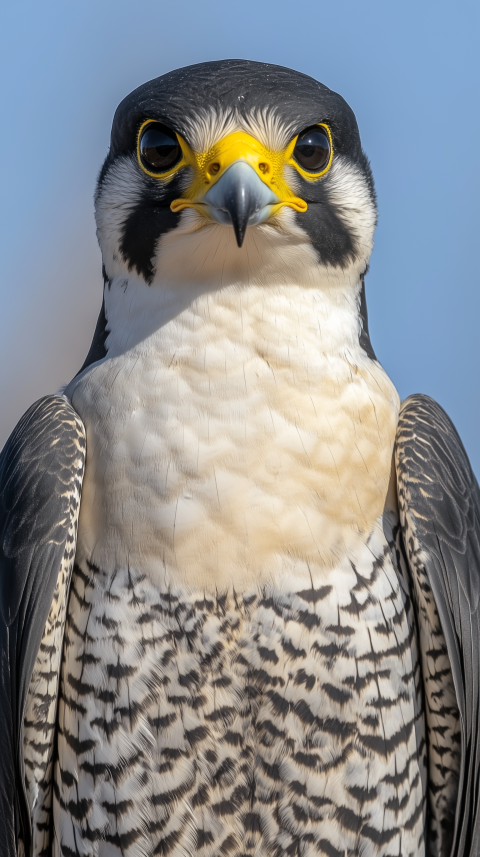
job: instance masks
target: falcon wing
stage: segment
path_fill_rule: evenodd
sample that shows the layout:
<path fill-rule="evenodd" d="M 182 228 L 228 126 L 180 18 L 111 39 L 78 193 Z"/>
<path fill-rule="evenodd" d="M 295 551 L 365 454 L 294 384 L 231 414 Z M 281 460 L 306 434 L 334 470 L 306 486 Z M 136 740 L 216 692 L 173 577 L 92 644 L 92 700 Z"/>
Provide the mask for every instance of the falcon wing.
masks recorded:
<path fill-rule="evenodd" d="M 416 608 L 422 661 L 429 754 L 430 852 L 461 857 L 473 857 L 480 853 L 480 625 L 480 490 L 457 432 L 442 408 L 427 396 L 413 395 L 403 403 L 398 424 L 395 453 L 400 518 L 412 581 Z"/>
<path fill-rule="evenodd" d="M 70 570 L 74 559 L 79 504 L 85 457 L 85 431 L 81 420 L 64 397 L 48 395 L 30 408 L 17 425 L 0 455 L 0 760 L 0 852 L 3 857 L 16 857 L 19 838 L 23 841 L 26 855 L 30 853 L 31 831 L 30 813 L 25 783 L 24 739 L 24 717 L 29 688 L 62 565 Z M 50 758 L 54 729 L 50 733 Z M 68 582 L 63 593 L 68 594 Z M 60 664 L 61 655 L 55 659 Z"/>

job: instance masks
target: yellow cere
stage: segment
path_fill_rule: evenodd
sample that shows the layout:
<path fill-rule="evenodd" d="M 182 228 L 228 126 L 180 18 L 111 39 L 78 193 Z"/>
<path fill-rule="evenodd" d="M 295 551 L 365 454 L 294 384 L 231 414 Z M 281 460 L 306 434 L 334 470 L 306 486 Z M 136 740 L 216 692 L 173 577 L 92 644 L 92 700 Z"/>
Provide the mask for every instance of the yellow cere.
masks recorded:
<path fill-rule="evenodd" d="M 203 197 L 235 161 L 245 161 L 252 167 L 260 178 L 281 201 L 272 207 L 272 216 L 284 205 L 304 213 L 308 207 L 306 202 L 293 194 L 284 177 L 284 169 L 286 165 L 293 167 L 308 181 L 314 181 L 327 173 L 331 165 L 333 154 L 332 140 L 330 130 L 325 124 L 319 123 L 326 130 L 330 144 L 330 157 L 327 165 L 321 172 L 315 173 L 304 170 L 292 156 L 298 137 L 293 138 L 283 151 L 269 150 L 253 136 L 243 131 L 234 132 L 227 135 L 204 152 L 198 153 L 193 150 L 182 136 L 176 133 L 182 152 L 182 158 L 170 169 L 161 174 L 148 171 L 142 163 L 140 156 L 140 141 L 142 133 L 146 126 L 157 120 L 146 120 L 140 128 L 137 144 L 137 157 L 142 170 L 149 175 L 160 180 L 168 180 L 184 167 L 192 168 L 193 180 L 185 195 L 171 203 L 171 210 L 176 212 L 188 207 L 193 207 L 204 213 Z"/>

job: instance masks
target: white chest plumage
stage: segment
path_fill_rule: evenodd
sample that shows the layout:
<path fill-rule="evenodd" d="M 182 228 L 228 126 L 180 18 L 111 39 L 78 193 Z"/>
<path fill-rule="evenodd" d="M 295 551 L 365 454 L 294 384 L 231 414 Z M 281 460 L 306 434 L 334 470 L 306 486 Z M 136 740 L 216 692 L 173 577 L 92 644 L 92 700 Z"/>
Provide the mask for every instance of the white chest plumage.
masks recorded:
<path fill-rule="evenodd" d="M 218 291 L 148 287 L 141 280 L 115 278 L 106 293 L 107 314 L 112 331 L 108 339 L 108 357 L 74 381 L 66 391 L 87 428 L 87 454 L 77 551 L 99 565 L 133 566 L 149 574 L 158 584 L 226 588 L 234 581 L 240 588 L 294 574 L 305 581 L 363 540 L 384 509 L 399 402 L 396 391 L 379 365 L 368 359 L 359 346 L 358 284 L 342 284 L 325 276 L 321 289 L 310 282 L 303 254 L 300 258 L 307 283 L 224 288 Z"/>
<path fill-rule="evenodd" d="M 382 371 L 358 347 L 357 289 L 304 288 L 304 284 L 265 289 L 257 285 L 189 296 L 159 295 L 139 281 L 114 279 L 106 294 L 108 319 L 112 324 L 107 358 L 80 376 L 66 391 L 87 427 L 87 461 L 62 670 L 54 810 L 57 854 L 139 855 L 285 852 L 302 842 L 302 853 L 361 851 L 365 854 L 422 853 L 425 777 L 423 721 L 414 619 L 395 544 L 397 529 L 395 505 L 387 497 L 398 404 L 396 392 Z M 116 289 L 128 304 L 128 326 L 113 316 L 121 306 Z"/>

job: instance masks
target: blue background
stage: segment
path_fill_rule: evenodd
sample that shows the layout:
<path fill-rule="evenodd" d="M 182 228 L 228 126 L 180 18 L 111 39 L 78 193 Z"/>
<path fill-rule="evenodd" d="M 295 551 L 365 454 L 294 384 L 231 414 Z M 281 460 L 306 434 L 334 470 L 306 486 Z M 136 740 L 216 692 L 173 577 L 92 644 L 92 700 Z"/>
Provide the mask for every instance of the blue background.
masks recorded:
<path fill-rule="evenodd" d="M 453 418 L 476 470 L 480 474 L 479 316 L 480 308 L 478 253 L 480 181 L 480 119 L 478 51 L 480 4 L 476 2 L 349 0 L 332 2 L 201 2 L 124 2 L 120 0 L 26 3 L 4 3 L 0 21 L 1 156 L 0 401 L 0 447 L 30 402 L 68 381 L 81 364 L 89 346 L 101 300 L 100 254 L 96 245 L 92 198 L 96 176 L 107 151 L 111 121 L 118 102 L 136 86 L 177 66 L 225 57 L 242 57 L 295 67 L 340 92 L 354 109 L 376 181 L 380 215 L 367 290 L 371 337 L 379 358 L 404 397 L 413 392 L 425 392 L 437 399 Z"/>

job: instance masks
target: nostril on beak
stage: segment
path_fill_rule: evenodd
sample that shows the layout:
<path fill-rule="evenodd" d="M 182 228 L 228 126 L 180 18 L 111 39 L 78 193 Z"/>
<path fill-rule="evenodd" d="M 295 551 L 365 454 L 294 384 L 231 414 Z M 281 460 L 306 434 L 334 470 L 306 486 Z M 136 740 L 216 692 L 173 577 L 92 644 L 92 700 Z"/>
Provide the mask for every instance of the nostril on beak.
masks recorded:
<path fill-rule="evenodd" d="M 260 177 L 258 166 L 254 168 L 242 160 L 238 160 L 228 167 L 212 185 L 203 198 L 203 203 L 209 206 L 210 216 L 222 224 L 232 224 L 238 246 L 242 248 L 248 223 L 258 223 L 268 218 L 271 206 L 281 202 L 276 195 Z"/>

